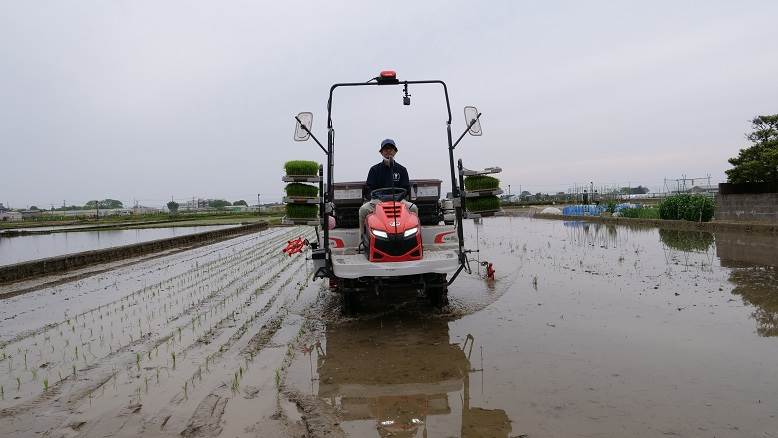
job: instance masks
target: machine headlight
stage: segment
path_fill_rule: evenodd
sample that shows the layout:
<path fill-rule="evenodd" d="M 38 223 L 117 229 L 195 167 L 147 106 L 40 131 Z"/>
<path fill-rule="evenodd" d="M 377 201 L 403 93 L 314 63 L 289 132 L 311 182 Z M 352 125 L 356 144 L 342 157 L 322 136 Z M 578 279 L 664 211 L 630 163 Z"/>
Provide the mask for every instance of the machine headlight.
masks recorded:
<path fill-rule="evenodd" d="M 415 227 L 409 229 L 404 232 L 404 237 L 408 237 L 413 235 L 417 233 L 418 229 L 419 228 Z"/>
<path fill-rule="evenodd" d="M 388 236 L 386 232 L 384 231 L 373 229 L 372 228 L 372 232 L 375 236 L 384 238 L 388 238 Z"/>

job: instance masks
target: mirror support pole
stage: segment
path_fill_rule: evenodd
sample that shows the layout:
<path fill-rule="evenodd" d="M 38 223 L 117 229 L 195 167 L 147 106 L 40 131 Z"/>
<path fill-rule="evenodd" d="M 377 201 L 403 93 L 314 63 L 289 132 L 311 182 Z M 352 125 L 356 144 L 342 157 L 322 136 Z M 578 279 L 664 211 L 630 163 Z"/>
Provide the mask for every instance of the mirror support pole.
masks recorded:
<path fill-rule="evenodd" d="M 456 147 L 460 142 L 463 138 L 469 131 L 472 127 L 480 118 L 482 114 L 483 113 L 479 113 L 468 125 L 464 132 L 460 135 L 456 142 L 453 144 L 452 149 L 455 149 Z"/>
<path fill-rule="evenodd" d="M 324 152 L 325 154 L 329 154 L 328 153 L 327 149 L 323 146 L 313 133 L 303 124 L 297 116 L 294 116 L 294 117 L 304 131 L 310 135 L 317 144 Z"/>

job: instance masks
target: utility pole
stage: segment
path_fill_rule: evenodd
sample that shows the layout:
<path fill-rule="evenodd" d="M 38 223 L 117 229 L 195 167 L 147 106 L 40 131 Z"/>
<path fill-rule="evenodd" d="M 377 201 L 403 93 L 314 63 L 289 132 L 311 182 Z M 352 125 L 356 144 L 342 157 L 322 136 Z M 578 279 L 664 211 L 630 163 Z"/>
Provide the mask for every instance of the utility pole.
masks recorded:
<path fill-rule="evenodd" d="M 261 193 L 258 193 L 257 196 L 257 205 L 258 217 L 261 213 L 260 194 Z"/>

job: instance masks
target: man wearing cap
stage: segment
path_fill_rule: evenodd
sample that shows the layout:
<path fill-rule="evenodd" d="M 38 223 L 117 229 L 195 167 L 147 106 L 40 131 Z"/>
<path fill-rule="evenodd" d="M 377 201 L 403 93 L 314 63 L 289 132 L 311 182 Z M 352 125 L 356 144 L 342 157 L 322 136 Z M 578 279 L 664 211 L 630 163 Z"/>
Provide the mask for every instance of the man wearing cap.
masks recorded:
<path fill-rule="evenodd" d="M 383 158 L 381 162 L 371 167 L 368 174 L 363 195 L 368 201 L 359 209 L 359 232 L 360 242 L 362 242 L 362 236 L 365 218 L 371 213 L 374 212 L 376 207 L 381 201 L 369 199 L 372 191 L 378 189 L 395 187 L 405 189 L 406 191 L 406 199 L 410 194 L 411 190 L 408 173 L 405 167 L 395 162 L 394 157 L 398 150 L 393 139 L 386 139 L 382 141 L 379 151 Z M 414 204 L 404 200 L 402 202 L 414 213 L 418 213 L 418 207 Z"/>

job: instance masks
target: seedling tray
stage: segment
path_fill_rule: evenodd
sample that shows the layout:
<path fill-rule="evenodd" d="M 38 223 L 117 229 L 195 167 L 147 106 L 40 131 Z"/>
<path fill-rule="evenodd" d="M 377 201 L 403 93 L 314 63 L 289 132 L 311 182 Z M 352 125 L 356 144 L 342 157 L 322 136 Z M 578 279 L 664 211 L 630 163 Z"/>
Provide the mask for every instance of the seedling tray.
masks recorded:
<path fill-rule="evenodd" d="M 285 216 L 281 220 L 281 224 L 286 225 L 303 225 L 316 226 L 321 225 L 321 221 L 319 219 L 307 218 L 289 218 Z"/>
<path fill-rule="evenodd" d="M 503 193 L 502 189 L 496 189 L 477 190 L 473 191 L 465 191 L 465 197 L 468 198 L 478 197 L 485 196 L 495 196 L 499 195 Z"/>
<path fill-rule="evenodd" d="M 461 172 L 462 175 L 466 176 L 487 175 L 492 174 L 501 173 L 502 169 L 496 166 L 494 167 L 490 167 L 479 171 L 467 169 L 463 168 Z"/>
<path fill-rule="evenodd" d="M 287 175 L 282 177 L 282 182 L 300 182 L 305 183 L 303 182 L 316 183 L 322 181 L 322 177 L 318 176 L 302 175 Z"/>
<path fill-rule="evenodd" d="M 305 204 L 317 204 L 322 201 L 322 197 L 284 197 L 283 200 L 284 203 Z"/>

